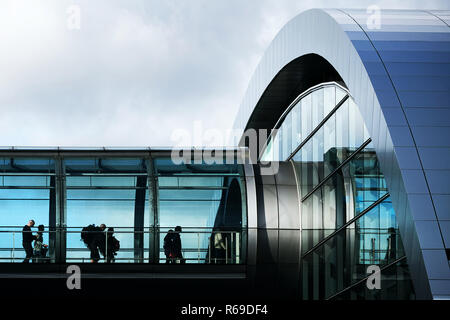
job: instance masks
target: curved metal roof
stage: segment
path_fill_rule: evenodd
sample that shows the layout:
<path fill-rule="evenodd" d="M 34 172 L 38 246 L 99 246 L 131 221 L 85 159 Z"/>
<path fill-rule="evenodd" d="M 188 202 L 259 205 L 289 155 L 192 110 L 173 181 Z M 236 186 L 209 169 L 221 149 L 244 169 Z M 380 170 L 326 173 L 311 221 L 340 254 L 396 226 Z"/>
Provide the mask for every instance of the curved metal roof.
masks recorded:
<path fill-rule="evenodd" d="M 239 110 L 235 123 L 235 128 L 271 128 L 292 99 L 309 86 L 325 81 L 338 81 L 347 87 L 358 105 L 375 146 L 378 157 L 387 182 L 397 217 L 416 292 L 418 298 L 450 298 L 450 271 L 445 249 L 450 247 L 450 12 L 442 11 L 381 10 L 379 24 L 372 24 L 371 14 L 363 10 L 314 9 L 301 13 L 286 24 L 267 49 L 252 78 Z"/>

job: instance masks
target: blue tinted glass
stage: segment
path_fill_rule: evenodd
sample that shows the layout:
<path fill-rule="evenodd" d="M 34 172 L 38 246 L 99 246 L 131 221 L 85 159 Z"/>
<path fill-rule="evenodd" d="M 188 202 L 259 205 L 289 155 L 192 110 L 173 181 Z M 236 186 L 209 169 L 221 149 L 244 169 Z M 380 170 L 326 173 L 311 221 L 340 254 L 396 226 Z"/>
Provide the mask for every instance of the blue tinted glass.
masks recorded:
<path fill-rule="evenodd" d="M 48 199 L 49 197 L 49 190 L 47 189 L 0 189 L 0 199 L 15 199 L 19 200 L 24 199 Z"/>
<path fill-rule="evenodd" d="M 70 159 L 64 159 L 65 168 L 67 173 L 76 173 L 80 172 L 95 173 L 134 172 L 140 172 L 144 173 L 147 171 L 146 166 L 145 160 L 143 159 L 121 158 L 113 159 L 103 158 L 105 159 L 83 158 L 76 158 Z"/>
<path fill-rule="evenodd" d="M 160 248 L 159 257 L 163 263 L 168 258 L 163 247 L 165 235 L 179 225 L 182 229 L 181 236 L 183 257 L 187 263 L 211 263 L 206 259 L 211 259 L 211 252 L 208 256 L 209 239 L 215 236 L 217 227 L 227 228 L 226 240 L 233 257 L 230 263 L 240 263 L 242 257 L 237 256 L 242 244 L 242 229 L 245 225 L 245 207 L 243 207 L 242 188 L 237 165 L 195 165 L 181 164 L 179 169 L 168 159 L 156 159 L 156 167 L 158 174 L 158 198 L 160 241 Z"/>
<path fill-rule="evenodd" d="M 81 241 L 81 228 L 91 224 L 99 225 L 104 224 L 115 229 L 114 235 L 120 242 L 120 249 L 115 258 L 117 262 L 135 262 L 135 215 L 141 212 L 143 220 L 148 222 L 150 215 L 147 186 L 147 167 L 145 159 L 129 158 L 97 159 L 68 159 L 64 161 L 66 170 L 67 200 L 67 262 L 90 262 L 90 253 L 85 244 Z M 141 245 L 143 251 L 148 252 L 149 241 Z M 148 229 L 145 239 L 149 239 Z"/>
<path fill-rule="evenodd" d="M 94 190 L 80 189 L 72 190 L 68 189 L 67 192 L 67 200 L 73 200 L 77 199 L 82 200 L 94 200 L 98 199 L 117 200 L 135 200 L 136 196 L 136 191 L 134 190 L 121 189 L 103 190 Z"/>
<path fill-rule="evenodd" d="M 0 217 L 2 222 L 1 226 L 10 226 L 23 227 L 30 219 L 34 219 L 36 221 L 36 225 L 43 224 L 48 227 L 49 221 L 49 191 L 46 189 L 46 198 L 43 197 L 39 199 L 33 198 L 33 192 L 29 190 L 21 190 L 21 194 L 16 194 L 16 198 L 12 199 L 0 199 Z"/>
<path fill-rule="evenodd" d="M 0 171 L 7 172 L 20 172 L 24 173 L 28 172 L 37 173 L 53 173 L 55 170 L 55 164 L 53 159 L 43 158 L 7 158 L 9 159 L 2 158 L 0 161 Z"/>
<path fill-rule="evenodd" d="M 193 173 L 205 173 L 236 174 L 239 172 L 237 164 L 226 164 L 228 163 L 226 158 L 222 158 L 218 159 L 219 164 L 214 163 L 210 164 L 206 164 L 205 159 L 200 159 L 201 164 L 193 163 L 193 159 L 191 163 L 186 162 L 182 162 L 183 157 L 181 154 L 180 159 L 180 163 L 169 158 L 155 158 L 154 163 L 156 172 L 160 174 Z M 233 157 L 231 162 L 236 163 L 236 159 Z M 226 156 L 224 151 L 223 157 Z"/>
<path fill-rule="evenodd" d="M 23 186 L 50 187 L 50 177 L 46 176 L 2 176 L 3 186 L 12 186 L 16 187 Z"/>
<path fill-rule="evenodd" d="M 223 177 L 210 177 L 192 176 L 190 177 L 158 177 L 159 187 L 217 187 L 223 187 Z"/>

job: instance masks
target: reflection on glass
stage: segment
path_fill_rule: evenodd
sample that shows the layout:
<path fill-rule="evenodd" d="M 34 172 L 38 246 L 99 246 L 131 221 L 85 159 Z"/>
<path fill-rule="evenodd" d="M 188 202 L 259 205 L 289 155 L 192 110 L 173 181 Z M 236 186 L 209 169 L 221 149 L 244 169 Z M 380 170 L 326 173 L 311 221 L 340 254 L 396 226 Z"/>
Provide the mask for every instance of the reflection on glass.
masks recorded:
<path fill-rule="evenodd" d="M 334 300 L 415 300 L 415 293 L 410 274 L 406 258 L 382 270 L 383 277 L 381 279 L 381 286 L 382 290 L 369 290 L 365 281 L 350 287 L 346 290 L 332 298 Z"/>
<path fill-rule="evenodd" d="M 338 103 L 347 96 L 347 92 L 335 84 L 325 84 L 318 87 L 313 88 L 300 95 L 300 98 L 296 101 L 294 105 L 289 107 L 287 112 L 282 117 L 277 125 L 278 131 L 272 133 L 261 156 L 261 161 L 274 161 L 285 160 L 292 156 L 292 154 L 301 143 L 305 141 L 308 137 L 319 125 L 335 108 Z M 335 142 L 330 140 L 330 127 L 321 133 L 326 133 L 326 141 L 335 147 Z M 321 138 L 316 147 L 317 152 L 323 152 L 324 138 Z M 336 121 L 334 117 L 332 121 Z"/>
<path fill-rule="evenodd" d="M 404 253 L 395 218 L 395 213 L 387 193 L 387 186 L 379 165 L 378 160 L 360 112 L 351 97 L 342 96 L 340 90 L 336 92 L 335 103 L 342 102 L 321 126 L 317 126 L 324 115 L 331 111 L 330 103 L 333 99 L 333 93 L 330 86 L 320 92 L 316 91 L 312 95 L 311 109 L 305 108 L 301 112 L 303 131 L 312 123 L 312 137 L 303 142 L 292 157 L 301 199 L 301 251 L 302 255 L 301 280 L 303 299 L 324 299 L 341 295 L 367 276 L 366 266 L 371 265 L 385 266 L 404 258 Z M 405 280 L 405 288 L 410 288 L 410 280 Z M 310 117 L 305 122 L 303 116 Z M 410 295 L 412 290 L 403 293 Z M 324 101 L 323 106 L 317 101 Z M 381 295 L 386 295 L 389 289 Z M 394 273 L 401 269 L 394 269 Z"/>
<path fill-rule="evenodd" d="M 384 178 L 379 169 L 375 151 L 369 146 L 364 149 L 339 170 L 329 178 L 315 191 L 307 198 L 302 201 L 302 230 L 312 229 L 316 230 L 321 229 L 330 231 L 318 233 L 316 241 L 305 241 L 303 248 L 305 251 L 322 239 L 320 235 L 328 234 L 342 226 L 348 221 L 364 211 L 371 205 L 386 194 L 387 190 Z M 295 168 L 299 171 L 297 176 L 309 177 L 310 173 L 302 171 L 303 166 L 297 164 Z M 301 178 L 299 183 L 304 182 Z M 312 167 L 313 172 L 317 171 Z"/>
<path fill-rule="evenodd" d="M 352 285 L 367 276 L 367 266 L 372 265 L 385 266 L 403 257 L 404 253 L 400 236 L 394 216 L 392 207 L 389 198 L 360 218 L 330 238 L 326 242 L 303 257 L 302 267 L 303 281 L 303 294 L 305 299 L 326 299 Z M 303 242 L 311 239 L 323 230 L 302 231 Z M 391 218 L 387 220 L 383 213 L 388 208 Z M 385 224 L 389 222 L 388 228 L 380 228 L 381 224 Z"/>

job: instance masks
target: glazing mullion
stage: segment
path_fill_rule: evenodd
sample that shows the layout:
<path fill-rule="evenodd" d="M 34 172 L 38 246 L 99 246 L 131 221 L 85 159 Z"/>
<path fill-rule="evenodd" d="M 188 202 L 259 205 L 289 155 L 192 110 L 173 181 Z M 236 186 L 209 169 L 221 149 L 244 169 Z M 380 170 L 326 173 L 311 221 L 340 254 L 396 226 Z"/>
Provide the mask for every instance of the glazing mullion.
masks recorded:
<path fill-rule="evenodd" d="M 155 171 L 153 159 L 151 155 L 150 156 L 147 167 L 148 175 L 149 213 L 150 215 L 149 224 L 150 222 L 149 231 L 149 263 L 158 263 L 159 255 L 159 222 L 158 189 L 157 176 Z"/>

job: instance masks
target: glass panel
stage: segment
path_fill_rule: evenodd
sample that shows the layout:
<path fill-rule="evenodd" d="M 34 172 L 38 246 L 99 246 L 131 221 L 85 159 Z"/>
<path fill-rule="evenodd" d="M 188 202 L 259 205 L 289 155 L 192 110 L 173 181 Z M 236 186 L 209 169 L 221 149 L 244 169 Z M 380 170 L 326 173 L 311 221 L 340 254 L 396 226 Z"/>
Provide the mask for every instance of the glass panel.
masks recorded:
<path fill-rule="evenodd" d="M 333 110 L 337 103 L 336 100 L 336 87 L 334 86 L 330 86 L 332 87 L 328 87 L 324 88 L 324 116 L 326 116 Z"/>
<path fill-rule="evenodd" d="M 172 175 L 181 174 L 209 174 L 224 175 L 228 174 L 233 175 L 238 175 L 239 167 L 236 163 L 237 159 L 233 158 L 234 164 L 227 164 L 225 156 L 225 151 L 223 157 L 223 164 L 206 164 L 203 158 L 199 164 L 192 161 L 190 163 L 184 162 L 180 164 L 174 162 L 169 158 L 158 158 L 154 159 L 155 172 L 160 175 L 168 174 Z"/>
<path fill-rule="evenodd" d="M 358 148 L 364 143 L 364 121 L 359 111 L 357 106 L 352 99 L 348 99 L 349 103 L 349 126 L 348 131 L 349 129 L 349 149 L 350 153 L 351 153 Z"/>
<path fill-rule="evenodd" d="M 283 137 L 282 142 L 283 148 L 282 159 L 287 159 L 293 151 L 292 146 L 293 135 L 292 128 L 292 113 L 289 113 L 286 117 L 283 123 Z"/>
<path fill-rule="evenodd" d="M 220 165 L 196 165 L 190 172 L 191 166 L 181 165 L 183 169 L 183 174 L 178 167 L 169 165 L 169 160 L 157 159 L 155 171 L 160 172 L 158 179 L 159 217 L 159 235 L 160 247 L 159 258 L 162 263 L 176 263 L 177 261 L 187 263 L 244 263 L 241 253 L 243 248 L 243 230 L 245 226 L 245 203 L 243 199 L 243 187 L 241 179 L 241 169 L 235 165 L 226 166 Z M 167 244 L 172 237 L 177 241 L 176 252 L 172 254 Z M 158 166 L 162 164 L 164 171 Z M 181 231 L 177 231 L 178 226 Z"/>
<path fill-rule="evenodd" d="M 345 91 L 340 88 L 336 86 L 335 89 L 336 87 L 336 102 L 334 103 L 338 104 L 347 94 Z"/>
<path fill-rule="evenodd" d="M 49 187 L 49 177 L 45 176 L 3 176 L 2 178 L 3 184 L 3 186 L 8 187 L 29 187 L 33 186 L 38 187 Z"/>
<path fill-rule="evenodd" d="M 312 116 L 313 114 L 312 121 L 312 128 L 316 128 L 319 124 L 324 118 L 324 98 L 323 89 L 319 89 L 321 90 L 317 90 L 312 93 Z"/>
<path fill-rule="evenodd" d="M 302 129 L 301 135 L 303 139 L 307 139 L 305 138 L 311 133 L 313 128 L 312 125 L 313 121 L 312 116 L 312 102 L 311 95 L 307 95 L 309 96 L 305 96 L 302 100 L 302 104 L 301 115 L 302 124 L 301 131 Z"/>
<path fill-rule="evenodd" d="M 302 268 L 302 274 L 307 277 L 303 279 L 303 293 L 307 293 L 306 298 L 325 299 L 368 276 L 367 266 L 372 265 L 384 266 L 404 256 L 401 238 L 394 219 L 388 228 L 380 228 L 381 211 L 387 209 L 392 210 L 389 199 L 368 212 L 356 221 L 335 235 L 313 251 L 303 257 Z"/>
<path fill-rule="evenodd" d="M 299 146 L 302 141 L 301 128 L 301 112 L 300 108 L 302 103 L 298 103 L 291 111 L 292 117 L 292 139 L 290 148 L 291 152 L 291 153 Z"/>
<path fill-rule="evenodd" d="M 349 100 L 347 99 L 336 112 L 336 145 L 337 157 L 338 165 L 344 161 L 347 157 L 348 151 L 347 151 L 350 145 L 349 138 L 349 125 L 350 127 L 349 120 Z"/>
<path fill-rule="evenodd" d="M 292 158 L 302 198 L 301 209 L 301 250 L 302 254 L 301 279 L 303 299 L 325 299 L 333 296 L 368 276 L 366 270 L 368 265 L 375 265 L 385 266 L 403 257 L 404 253 L 395 218 L 395 214 L 389 197 L 367 212 L 367 209 L 387 193 L 386 183 L 379 167 L 378 159 L 371 143 L 358 153 L 354 154 L 369 138 L 368 132 L 357 106 L 349 96 L 343 103 L 301 148 Z M 330 87 L 312 94 L 311 110 L 303 109 L 301 114 L 302 134 L 312 132 L 307 130 L 309 124 L 313 123 L 313 129 L 334 107 L 330 102 L 337 103 L 346 97 L 346 92 L 336 86 L 334 93 Z M 341 227 L 359 215 L 358 219 L 347 227 Z M 405 294 L 410 296 L 411 290 L 406 287 Z M 349 289 L 347 294 L 353 294 L 353 289 Z M 382 295 L 393 287 L 391 285 Z"/>
<path fill-rule="evenodd" d="M 336 139 L 336 116 L 334 113 L 330 118 L 324 125 L 324 177 L 328 176 L 329 174 L 337 168 L 338 164 L 337 158 Z"/>
<path fill-rule="evenodd" d="M 349 98 L 317 131 L 302 147 L 293 157 L 294 162 L 307 161 L 305 166 L 300 165 L 296 167 L 300 170 L 299 175 L 302 181 L 301 190 L 302 197 L 306 196 L 311 190 L 327 177 L 356 151 L 365 142 L 368 135 L 364 123 L 357 107 Z M 311 159 L 309 153 L 312 152 Z"/>
<path fill-rule="evenodd" d="M 406 258 L 401 261 L 387 268 L 382 270 L 381 283 L 380 283 L 382 290 L 369 290 L 365 281 L 352 287 L 332 298 L 336 300 L 415 300 L 415 293 Z"/>
<path fill-rule="evenodd" d="M 72 159 L 65 159 L 64 161 L 65 169 L 67 173 L 98 173 L 96 174 L 105 173 L 126 173 L 130 172 L 137 173 L 141 172 L 144 173 L 147 171 L 146 164 L 144 159 L 122 158 L 100 158 L 102 159 L 94 158 L 76 158 Z"/>
<path fill-rule="evenodd" d="M 54 258 L 54 243 L 50 241 L 49 228 L 49 219 L 55 207 L 55 197 L 51 195 L 54 188 L 54 179 L 55 164 L 53 159 L 39 158 L 0 158 L 0 165 L 0 262 L 15 263 L 25 261 L 39 262 L 50 261 Z M 35 237 L 37 229 L 42 224 L 40 243 L 45 244 L 47 248 L 33 252 L 37 256 L 32 258 Z M 30 255 L 27 260 L 25 249 L 22 243 L 31 233 L 33 235 L 27 245 L 31 251 Z M 35 225 L 31 227 L 31 231 L 21 232 L 24 226 L 30 220 L 35 220 Z"/>
<path fill-rule="evenodd" d="M 143 238 L 148 239 L 149 227 L 145 222 L 149 223 L 150 212 L 148 203 L 147 176 L 147 165 L 145 159 L 121 158 L 98 158 L 94 159 L 65 159 L 67 190 L 67 251 L 66 258 L 68 262 L 83 262 L 98 261 L 122 263 L 131 262 L 144 262 L 149 260 L 149 240 L 144 242 Z M 82 242 L 82 228 L 92 224 L 98 227 L 103 223 L 107 229 L 91 233 L 97 236 L 94 247 L 89 250 L 88 245 L 92 247 L 92 241 Z M 114 251 L 107 233 L 108 228 L 114 228 L 114 238 L 121 242 L 119 251 Z M 144 237 L 144 233 L 148 234 Z"/>
<path fill-rule="evenodd" d="M 0 158 L 0 171 L 6 173 L 55 173 L 55 164 L 53 159 L 43 158 Z"/>
<path fill-rule="evenodd" d="M 313 186 L 316 186 L 319 182 L 323 180 L 323 170 L 324 162 L 323 155 L 324 157 L 323 138 L 323 128 L 320 128 L 312 138 L 313 148 L 313 165 L 314 169 L 313 183 L 312 181 Z"/>
<path fill-rule="evenodd" d="M 375 154 L 370 144 L 339 170 L 326 180 L 326 182 L 311 195 L 302 202 L 302 230 L 313 229 L 323 230 L 323 232 L 313 232 L 315 236 L 316 241 L 309 240 L 303 244 L 305 252 L 322 239 L 324 239 L 320 236 L 326 236 L 342 226 L 348 221 L 365 210 L 384 195 L 387 191 L 385 184 L 384 177 L 378 167 L 378 162 Z M 304 165 L 300 163 L 296 163 L 295 170 L 301 170 L 296 176 L 305 177 Z"/>

